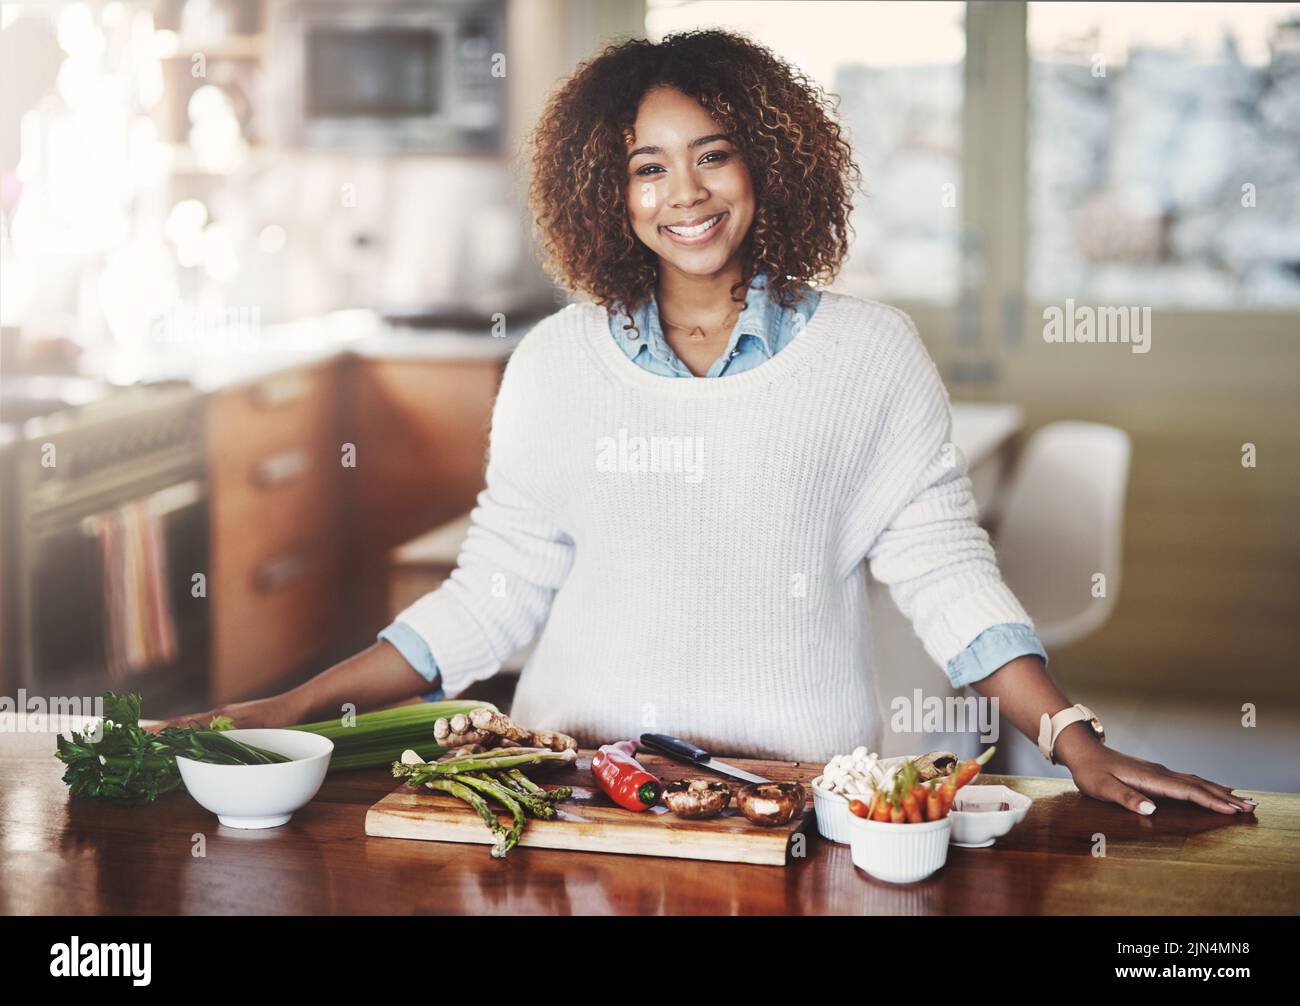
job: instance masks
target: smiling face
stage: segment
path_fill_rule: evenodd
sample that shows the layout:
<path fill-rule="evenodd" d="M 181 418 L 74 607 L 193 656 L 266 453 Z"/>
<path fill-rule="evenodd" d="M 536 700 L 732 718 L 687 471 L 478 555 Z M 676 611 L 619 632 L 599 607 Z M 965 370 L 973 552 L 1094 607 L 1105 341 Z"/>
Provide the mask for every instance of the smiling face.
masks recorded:
<path fill-rule="evenodd" d="M 755 202 L 751 178 L 740 152 L 726 136 L 724 130 L 698 101 L 673 88 L 662 86 L 648 91 L 640 104 L 628 150 L 626 203 L 632 228 L 637 237 L 659 257 L 661 269 L 672 269 L 693 277 L 713 277 L 738 264 L 740 252 L 754 218 Z"/>

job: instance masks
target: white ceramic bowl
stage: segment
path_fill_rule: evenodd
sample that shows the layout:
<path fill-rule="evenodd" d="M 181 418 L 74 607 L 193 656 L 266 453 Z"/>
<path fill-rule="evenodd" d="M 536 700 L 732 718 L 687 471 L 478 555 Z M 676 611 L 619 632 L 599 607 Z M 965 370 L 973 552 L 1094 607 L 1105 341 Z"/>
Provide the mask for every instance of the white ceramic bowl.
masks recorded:
<path fill-rule="evenodd" d="M 892 883 L 911 883 L 927 878 L 945 865 L 952 826 L 951 815 L 940 820 L 915 824 L 870 821 L 850 814 L 851 856 L 855 865 L 877 879 Z"/>
<path fill-rule="evenodd" d="M 959 789 L 955 795 L 949 816 L 952 820 L 951 843 L 964 847 L 986 847 L 994 844 L 995 839 L 1006 834 L 1025 817 L 1033 799 L 1002 785 L 970 785 Z M 975 811 L 962 808 L 981 807 L 997 807 L 1004 804 L 1008 806 L 1007 811 L 987 810 Z"/>
<path fill-rule="evenodd" d="M 182 757 L 175 760 L 187 790 L 200 805 L 216 814 L 221 823 L 230 827 L 246 829 L 272 828 L 287 823 L 293 812 L 305 805 L 316 795 L 324 779 L 334 746 L 332 741 L 312 733 L 282 729 L 236 729 L 228 732 L 229 736 L 250 745 L 288 756 L 294 760 L 284 763 L 264 765 L 222 765 L 205 763 Z"/>
<path fill-rule="evenodd" d="M 821 788 L 822 774 L 812 780 L 812 787 L 817 828 L 820 835 L 828 840 L 842 844 L 850 844 L 850 821 L 854 816 L 848 808 L 850 798 Z M 913 756 L 897 756 L 881 760 L 877 763 L 884 769 L 895 768 Z M 867 794 L 853 797 L 869 804 L 872 796 Z"/>

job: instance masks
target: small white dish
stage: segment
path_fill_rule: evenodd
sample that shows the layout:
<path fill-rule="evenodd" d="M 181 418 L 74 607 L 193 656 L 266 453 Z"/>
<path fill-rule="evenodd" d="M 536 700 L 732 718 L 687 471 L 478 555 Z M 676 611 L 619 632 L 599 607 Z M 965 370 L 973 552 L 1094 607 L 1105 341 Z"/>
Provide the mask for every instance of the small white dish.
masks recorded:
<path fill-rule="evenodd" d="M 1033 799 L 1002 785 L 970 785 L 959 789 L 955 795 L 949 817 L 952 821 L 951 842 L 961 847 L 976 848 L 992 846 L 997 838 L 1006 834 L 1025 817 Z M 974 810 L 970 808 L 997 808 L 1004 805 L 1006 810 L 990 809 Z"/>
<path fill-rule="evenodd" d="M 911 824 L 873 821 L 850 815 L 851 843 L 851 857 L 855 865 L 877 879 L 892 883 L 913 883 L 927 878 L 945 865 L 952 826 L 951 815 L 937 821 Z"/>
<path fill-rule="evenodd" d="M 850 819 L 854 817 L 849 808 L 849 799 L 859 799 L 870 805 L 871 794 L 848 797 L 820 787 L 825 775 L 819 775 L 811 781 L 814 800 L 814 807 L 818 832 L 824 838 L 840 844 L 851 844 Z M 897 767 L 914 756 L 897 756 L 880 760 L 877 764 L 883 769 L 889 770 Z"/>
<path fill-rule="evenodd" d="M 223 765 L 200 762 L 177 756 L 177 765 L 186 789 L 201 806 L 217 815 L 222 824 L 239 829 L 261 829 L 279 826 L 288 822 L 293 812 L 305 805 L 316 795 L 326 775 L 334 745 L 329 739 L 307 732 L 283 729 L 233 729 L 227 735 L 247 744 L 290 757 L 293 761 L 263 765 Z"/>

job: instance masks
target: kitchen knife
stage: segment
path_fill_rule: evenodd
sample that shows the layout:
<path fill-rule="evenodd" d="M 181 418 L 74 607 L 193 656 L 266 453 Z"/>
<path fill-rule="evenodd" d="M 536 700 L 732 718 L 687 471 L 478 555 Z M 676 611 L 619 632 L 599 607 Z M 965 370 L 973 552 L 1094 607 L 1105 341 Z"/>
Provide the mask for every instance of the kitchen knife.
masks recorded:
<path fill-rule="evenodd" d="M 681 761 L 752 783 L 767 783 L 771 780 L 715 759 L 706 751 L 684 740 L 664 734 L 645 733 L 640 736 L 640 743 L 649 749 Z"/>

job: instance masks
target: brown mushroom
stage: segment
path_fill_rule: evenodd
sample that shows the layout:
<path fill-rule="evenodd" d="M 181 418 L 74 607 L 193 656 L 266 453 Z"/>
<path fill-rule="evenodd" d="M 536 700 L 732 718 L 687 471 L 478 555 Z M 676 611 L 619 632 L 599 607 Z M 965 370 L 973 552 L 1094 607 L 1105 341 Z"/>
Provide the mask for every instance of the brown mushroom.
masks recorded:
<path fill-rule="evenodd" d="M 729 804 L 731 797 L 730 790 L 725 783 L 710 779 L 682 779 L 669 784 L 663 792 L 663 801 L 670 811 L 680 817 L 694 819 L 718 816 Z"/>
<path fill-rule="evenodd" d="M 940 751 L 925 754 L 914 759 L 913 763 L 918 772 L 920 781 L 925 782 L 951 774 L 959 759 L 955 753 Z"/>
<path fill-rule="evenodd" d="M 805 789 L 800 783 L 780 782 L 748 784 L 739 791 L 738 804 L 744 816 L 754 823 L 766 826 L 779 826 L 788 823 L 795 814 L 803 810 L 806 800 Z"/>

